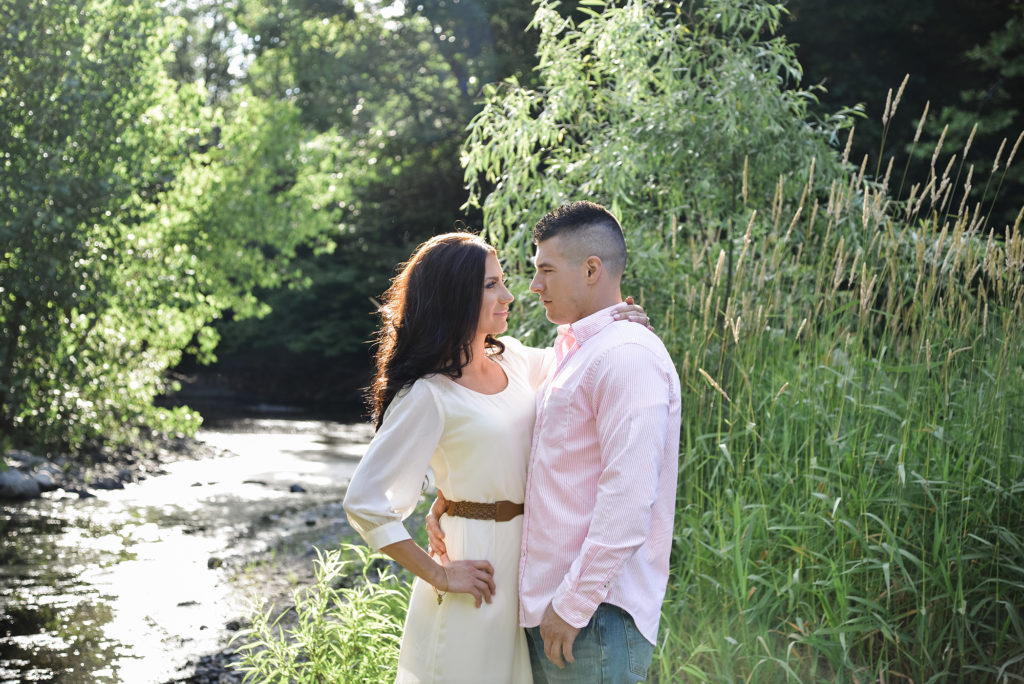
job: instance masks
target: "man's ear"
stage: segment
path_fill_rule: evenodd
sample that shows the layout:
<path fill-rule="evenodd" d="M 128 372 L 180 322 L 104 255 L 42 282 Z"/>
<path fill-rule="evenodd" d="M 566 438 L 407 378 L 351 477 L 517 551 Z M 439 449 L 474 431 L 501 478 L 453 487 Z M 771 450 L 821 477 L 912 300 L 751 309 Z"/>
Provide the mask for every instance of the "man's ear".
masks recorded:
<path fill-rule="evenodd" d="M 584 265 L 587 282 L 591 284 L 597 281 L 603 269 L 603 263 L 599 257 L 595 256 L 591 256 L 584 260 Z"/>

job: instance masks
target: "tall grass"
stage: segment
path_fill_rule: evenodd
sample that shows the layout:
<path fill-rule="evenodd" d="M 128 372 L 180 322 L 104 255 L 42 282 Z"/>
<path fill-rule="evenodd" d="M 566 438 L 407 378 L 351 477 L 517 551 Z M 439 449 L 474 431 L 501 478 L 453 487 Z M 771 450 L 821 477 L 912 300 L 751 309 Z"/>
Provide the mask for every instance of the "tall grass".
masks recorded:
<path fill-rule="evenodd" d="M 660 332 L 681 368 L 684 415 L 675 546 L 652 680 L 664 682 L 851 682 L 1024 681 L 1024 345 L 1024 241 L 1019 218 L 1000 235 L 986 229 L 981 201 L 972 206 L 967 198 L 974 171 L 941 162 L 939 142 L 926 183 L 911 186 L 904 200 L 890 200 L 889 171 L 877 182 L 865 178 L 866 161 L 843 181 L 820 188 L 813 178 L 781 180 L 773 206 L 749 208 L 746 232 L 732 244 L 735 260 L 727 286 L 726 253 L 716 235 L 691 240 L 663 275 L 672 302 Z M 803 182 L 800 204 L 783 207 L 783 186 Z"/>

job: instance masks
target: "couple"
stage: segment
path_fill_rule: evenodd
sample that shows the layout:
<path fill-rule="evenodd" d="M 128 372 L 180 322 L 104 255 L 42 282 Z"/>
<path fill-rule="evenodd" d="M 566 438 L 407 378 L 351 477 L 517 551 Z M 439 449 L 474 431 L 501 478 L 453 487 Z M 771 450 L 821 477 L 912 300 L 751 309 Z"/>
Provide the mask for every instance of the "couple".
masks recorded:
<path fill-rule="evenodd" d="M 643 325 L 628 322 L 637 308 L 621 303 L 620 280 L 627 260 L 621 225 L 602 205 L 575 201 L 546 214 L 534 227 L 536 273 L 530 285 L 559 329 L 553 351 L 530 348 L 503 334 L 511 300 L 495 250 L 473 234 L 441 234 L 420 246 L 386 292 L 371 402 L 378 431 L 355 473 L 343 503 L 351 523 L 372 547 L 382 550 L 420 578 L 413 586 L 399 660 L 397 682 L 473 683 L 508 682 L 642 682 L 651 661 L 667 579 L 675 504 L 680 420 L 680 388 L 677 373 L 661 341 Z M 414 543 L 401 521 L 415 508 L 429 469 L 441 493 L 428 519 L 433 556 Z"/>

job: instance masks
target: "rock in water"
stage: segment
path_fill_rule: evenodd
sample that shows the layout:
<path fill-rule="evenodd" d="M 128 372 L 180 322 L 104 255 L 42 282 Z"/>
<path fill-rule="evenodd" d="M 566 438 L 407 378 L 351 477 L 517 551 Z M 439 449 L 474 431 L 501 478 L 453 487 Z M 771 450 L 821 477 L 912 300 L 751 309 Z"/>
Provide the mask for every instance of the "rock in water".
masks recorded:
<path fill-rule="evenodd" d="M 15 500 L 29 500 L 39 497 L 41 492 L 39 483 L 32 476 L 17 470 L 10 469 L 0 473 L 0 499 Z"/>
<path fill-rule="evenodd" d="M 92 488 L 106 490 L 123 489 L 124 485 L 122 481 L 112 477 L 103 477 L 89 483 Z"/>
<path fill-rule="evenodd" d="M 58 486 L 51 473 L 44 470 L 40 470 L 33 474 L 32 477 L 38 485 L 41 491 L 52 491 L 58 487 Z"/>

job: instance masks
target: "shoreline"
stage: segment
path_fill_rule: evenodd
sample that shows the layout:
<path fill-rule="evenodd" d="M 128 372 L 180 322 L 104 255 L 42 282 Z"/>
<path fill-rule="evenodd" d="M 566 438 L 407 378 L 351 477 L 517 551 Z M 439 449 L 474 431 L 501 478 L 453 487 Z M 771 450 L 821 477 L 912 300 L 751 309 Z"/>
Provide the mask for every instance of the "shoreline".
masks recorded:
<path fill-rule="evenodd" d="M 6 469 L 0 471 L 0 503 L 13 504 L 36 499 L 47 493 L 56 492 L 58 498 L 68 497 L 87 498 L 95 496 L 93 490 L 123 489 L 125 485 L 165 473 L 163 466 L 178 461 L 211 458 L 218 454 L 215 448 L 194 438 L 182 436 L 150 435 L 129 446 L 89 448 L 76 457 L 65 454 L 41 456 L 25 449 L 10 449 L 2 457 Z"/>
<path fill-rule="evenodd" d="M 306 493 L 305 487 L 295 484 L 281 501 L 280 507 L 256 519 L 226 519 L 223 523 L 239 525 L 209 558 L 208 567 L 219 574 L 223 594 L 233 596 L 238 600 L 259 601 L 263 610 L 276 618 L 292 608 L 294 591 L 314 585 L 315 548 L 328 548 L 356 537 L 341 508 L 344 487 L 327 496 Z M 112 490 L 170 473 L 172 463 L 235 457 L 236 452 L 193 438 L 178 436 L 150 438 L 130 447 L 100 450 L 84 455 L 77 463 L 63 455 L 41 457 L 24 450 L 13 450 L 4 455 L 10 473 L 16 473 L 21 480 L 31 479 L 39 486 L 30 490 L 32 496 L 4 497 L 0 503 L 12 509 L 42 497 L 74 508 L 79 501 L 102 496 L 101 490 Z M 240 659 L 236 649 L 253 613 L 245 610 L 231 611 L 227 620 L 207 624 L 220 633 L 213 651 L 208 640 L 203 645 L 182 643 L 180 652 L 188 660 L 171 673 L 160 677 L 161 684 L 208 684 L 241 682 L 244 674 L 231 666 Z M 279 490 L 282 485 L 262 482 L 257 484 Z M 286 614 L 281 623 L 287 627 L 289 618 Z"/>

